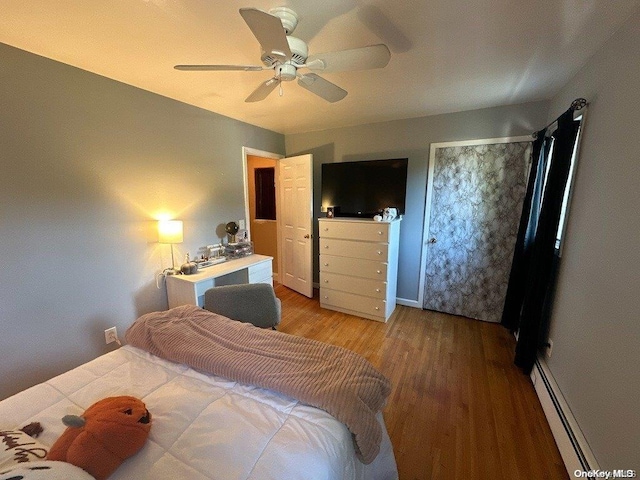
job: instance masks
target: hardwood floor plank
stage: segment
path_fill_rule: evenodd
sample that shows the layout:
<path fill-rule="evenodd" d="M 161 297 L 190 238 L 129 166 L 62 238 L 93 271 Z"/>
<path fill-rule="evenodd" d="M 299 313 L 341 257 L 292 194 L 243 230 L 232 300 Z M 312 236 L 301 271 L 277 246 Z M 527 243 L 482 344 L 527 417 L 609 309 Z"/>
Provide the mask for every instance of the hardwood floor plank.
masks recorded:
<path fill-rule="evenodd" d="M 562 480 L 569 478 L 530 379 L 513 365 L 515 341 L 510 333 L 498 325 L 440 313 L 399 306 L 386 324 L 320 308 L 318 298 L 309 299 L 277 284 L 275 293 L 282 301 L 282 321 L 278 330 L 341 346 L 359 352 L 391 380 L 393 389 L 384 411 L 384 417 L 392 442 L 401 480 L 446 479 L 485 479 L 500 480 L 537 479 Z"/>

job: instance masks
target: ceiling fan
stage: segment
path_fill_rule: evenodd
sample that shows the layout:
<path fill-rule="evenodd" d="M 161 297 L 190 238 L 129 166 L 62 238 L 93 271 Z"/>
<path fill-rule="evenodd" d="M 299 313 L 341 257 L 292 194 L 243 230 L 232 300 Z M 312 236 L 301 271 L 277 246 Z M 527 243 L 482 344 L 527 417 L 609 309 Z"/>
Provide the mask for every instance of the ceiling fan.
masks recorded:
<path fill-rule="evenodd" d="M 308 56 L 308 45 L 302 40 L 291 35 L 298 23 L 298 16 L 294 11 L 286 7 L 277 7 L 272 9 L 268 13 L 254 8 L 241 8 L 239 12 L 261 45 L 262 51 L 261 58 L 263 65 L 175 65 L 175 69 L 183 71 L 251 71 L 274 70 L 274 76 L 261 84 L 244 102 L 255 102 L 263 100 L 279 85 L 282 96 L 281 82 L 297 79 L 300 86 L 330 102 L 337 102 L 347 96 L 347 91 L 312 72 L 329 72 L 370 69 L 386 67 L 390 59 L 390 51 L 386 45 L 381 44 Z M 298 69 L 309 69 L 311 73 L 301 73 Z"/>

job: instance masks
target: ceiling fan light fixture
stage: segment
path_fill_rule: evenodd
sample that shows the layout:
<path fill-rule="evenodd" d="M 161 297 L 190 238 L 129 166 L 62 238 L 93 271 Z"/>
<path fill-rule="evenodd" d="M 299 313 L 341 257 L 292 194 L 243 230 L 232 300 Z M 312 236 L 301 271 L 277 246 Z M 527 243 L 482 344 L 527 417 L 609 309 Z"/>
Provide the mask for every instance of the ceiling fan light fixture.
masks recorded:
<path fill-rule="evenodd" d="M 297 68 L 293 65 L 288 63 L 278 66 L 276 70 L 276 76 L 282 81 L 290 81 L 294 80 L 297 76 Z"/>

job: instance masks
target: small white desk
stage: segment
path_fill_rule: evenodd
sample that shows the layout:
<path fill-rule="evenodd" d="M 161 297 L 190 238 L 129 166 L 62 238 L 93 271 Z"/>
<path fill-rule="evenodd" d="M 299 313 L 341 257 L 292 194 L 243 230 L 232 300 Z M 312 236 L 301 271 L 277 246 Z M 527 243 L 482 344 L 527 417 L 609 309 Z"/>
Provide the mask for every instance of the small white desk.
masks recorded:
<path fill-rule="evenodd" d="M 254 254 L 246 257 L 231 260 L 199 270 L 197 274 L 187 275 L 172 275 L 166 277 L 167 296 L 169 308 L 187 304 L 197 305 L 203 308 L 204 302 L 204 291 L 215 286 L 249 283 L 268 283 L 273 285 L 272 268 L 273 257 Z"/>

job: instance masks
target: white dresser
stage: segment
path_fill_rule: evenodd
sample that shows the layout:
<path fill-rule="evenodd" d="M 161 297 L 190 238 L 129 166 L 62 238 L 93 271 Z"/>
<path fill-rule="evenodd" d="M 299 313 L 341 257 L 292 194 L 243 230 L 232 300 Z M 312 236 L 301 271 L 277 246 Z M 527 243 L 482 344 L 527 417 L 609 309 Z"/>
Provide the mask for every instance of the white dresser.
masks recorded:
<path fill-rule="evenodd" d="M 390 222 L 377 222 L 367 219 L 337 218 L 327 219 L 323 218 L 319 220 L 320 270 L 320 301 L 321 307 L 380 321 L 385 323 L 395 309 L 396 300 L 400 218 Z"/>

